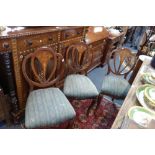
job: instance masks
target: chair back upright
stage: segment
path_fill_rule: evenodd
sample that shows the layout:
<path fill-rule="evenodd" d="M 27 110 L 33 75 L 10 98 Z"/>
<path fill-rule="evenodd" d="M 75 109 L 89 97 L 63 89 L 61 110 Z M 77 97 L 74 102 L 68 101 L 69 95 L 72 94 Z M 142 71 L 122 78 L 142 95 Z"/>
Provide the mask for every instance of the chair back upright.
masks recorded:
<path fill-rule="evenodd" d="M 136 55 L 132 53 L 130 49 L 126 48 L 118 48 L 111 52 L 110 56 L 109 54 L 108 63 L 108 71 L 107 75 L 108 74 L 111 72 L 116 75 L 123 75 L 126 80 L 127 75 L 132 71 L 135 66 L 137 60 Z M 113 57 L 113 59 L 110 58 Z"/>
<path fill-rule="evenodd" d="M 22 71 L 24 76 L 30 87 L 30 91 L 32 91 L 35 87 L 40 88 L 44 88 L 52 86 L 60 79 L 64 72 L 64 59 L 61 54 L 57 53 L 51 48 L 45 47 L 41 47 L 43 48 L 39 48 L 33 53 L 28 54 L 24 59 L 22 65 Z M 57 70 L 58 68 L 59 70 L 59 74 L 55 74 Z"/>
<path fill-rule="evenodd" d="M 68 48 L 66 52 L 66 60 L 65 58 L 68 67 L 72 73 L 78 73 L 87 74 L 87 71 L 90 66 L 92 63 L 93 55 L 87 44 L 86 44 L 82 42 L 81 43 L 77 43 L 70 46 Z"/>

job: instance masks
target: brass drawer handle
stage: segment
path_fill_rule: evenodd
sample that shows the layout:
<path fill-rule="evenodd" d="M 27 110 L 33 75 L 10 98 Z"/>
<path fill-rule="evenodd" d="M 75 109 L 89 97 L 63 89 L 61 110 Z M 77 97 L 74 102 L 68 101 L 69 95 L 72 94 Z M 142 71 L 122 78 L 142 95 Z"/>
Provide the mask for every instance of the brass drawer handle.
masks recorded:
<path fill-rule="evenodd" d="M 82 33 L 79 31 L 78 30 L 77 35 L 80 35 Z"/>
<path fill-rule="evenodd" d="M 66 31 L 64 35 L 65 38 L 76 36 L 78 33 L 78 32 L 74 30 L 69 30 L 71 31 Z"/>
<path fill-rule="evenodd" d="M 3 48 L 7 48 L 5 49 L 9 48 L 9 43 L 5 42 L 3 44 Z"/>
<path fill-rule="evenodd" d="M 70 35 L 69 34 L 65 34 L 65 38 L 68 38 Z"/>
<path fill-rule="evenodd" d="M 28 46 L 31 46 L 33 44 L 32 40 L 27 40 L 25 41 Z"/>
<path fill-rule="evenodd" d="M 54 38 L 50 37 L 48 39 L 49 42 L 53 41 L 53 39 Z"/>

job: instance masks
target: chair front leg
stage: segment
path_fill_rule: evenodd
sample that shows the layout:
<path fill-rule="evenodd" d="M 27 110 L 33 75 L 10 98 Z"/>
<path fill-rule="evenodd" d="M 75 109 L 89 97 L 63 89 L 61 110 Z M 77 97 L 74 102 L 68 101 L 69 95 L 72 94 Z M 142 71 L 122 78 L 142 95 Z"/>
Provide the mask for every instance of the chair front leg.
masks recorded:
<path fill-rule="evenodd" d="M 112 98 L 112 102 L 113 102 L 115 98 L 113 96 Z"/>
<path fill-rule="evenodd" d="M 66 128 L 67 129 L 72 129 L 72 128 L 74 122 L 74 118 L 72 119 L 69 121 L 68 120 L 68 124 Z"/>
<path fill-rule="evenodd" d="M 97 104 L 95 110 L 95 114 L 96 116 L 96 112 L 100 106 L 102 98 L 103 98 L 103 94 L 100 93 L 97 98 Z"/>
<path fill-rule="evenodd" d="M 87 116 L 89 116 L 90 112 L 97 103 L 98 99 L 98 97 L 97 97 L 93 99 L 90 106 L 88 108 L 87 112 Z"/>

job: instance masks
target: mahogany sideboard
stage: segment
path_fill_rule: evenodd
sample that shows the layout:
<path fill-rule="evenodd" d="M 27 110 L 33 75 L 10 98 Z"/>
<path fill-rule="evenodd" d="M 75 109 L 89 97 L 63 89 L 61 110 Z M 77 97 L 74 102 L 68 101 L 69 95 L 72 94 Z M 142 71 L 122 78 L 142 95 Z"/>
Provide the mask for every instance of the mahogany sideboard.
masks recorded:
<path fill-rule="evenodd" d="M 104 30 L 104 32 L 96 38 L 94 36 L 96 35 L 91 33 L 91 35 L 88 34 L 89 42 L 86 42 L 85 37 L 89 27 L 80 26 L 74 27 L 53 27 L 37 27 L 25 28 L 25 29 L 12 32 L 8 32 L 6 35 L 0 34 L 0 55 L 3 55 L 0 59 L 4 60 L 3 65 L 0 66 L 6 66 L 2 69 L 7 71 L 2 78 L 5 82 L 1 82 L 4 86 L 9 84 L 9 92 L 5 91 L 11 96 L 11 109 L 14 118 L 18 118 L 24 109 L 25 107 L 26 100 L 28 93 L 28 86 L 23 77 L 21 69 L 21 65 L 24 57 L 28 54 L 34 51 L 36 48 L 44 46 L 52 47 L 55 51 L 60 53 L 64 56 L 66 50 L 68 46 L 74 43 L 85 41 L 93 51 L 94 57 L 93 63 L 89 70 L 90 70 L 99 65 L 103 63 L 104 55 L 105 55 L 104 50 L 106 42 L 106 38 L 108 37 L 108 33 Z M 59 82 L 56 83 L 57 88 L 62 86 L 67 73 L 66 73 Z M 6 82 L 4 78 L 5 75 L 8 77 Z"/>

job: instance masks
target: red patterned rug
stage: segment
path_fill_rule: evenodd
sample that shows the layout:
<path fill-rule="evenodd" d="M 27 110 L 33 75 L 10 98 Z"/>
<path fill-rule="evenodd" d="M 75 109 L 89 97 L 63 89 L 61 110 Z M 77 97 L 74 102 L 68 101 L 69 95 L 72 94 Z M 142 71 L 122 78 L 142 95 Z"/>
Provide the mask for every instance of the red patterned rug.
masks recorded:
<path fill-rule="evenodd" d="M 108 100 L 104 98 L 103 98 L 101 102 L 100 106 L 96 112 L 95 116 L 93 110 L 91 111 L 89 116 L 87 118 L 86 115 L 85 116 L 87 110 L 90 105 L 92 100 L 72 100 L 71 103 L 73 106 L 76 112 L 76 118 L 75 118 L 73 123 L 71 127 L 72 129 L 76 128 L 77 129 L 107 129 L 111 128 L 111 127 L 116 116 L 118 112 L 118 111 L 117 107 L 113 103 Z"/>

